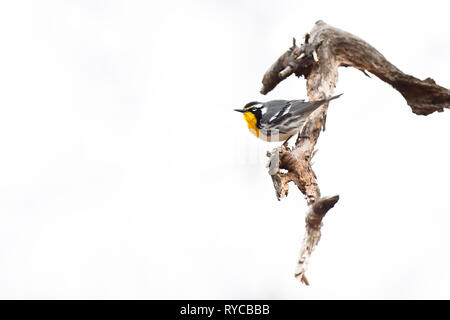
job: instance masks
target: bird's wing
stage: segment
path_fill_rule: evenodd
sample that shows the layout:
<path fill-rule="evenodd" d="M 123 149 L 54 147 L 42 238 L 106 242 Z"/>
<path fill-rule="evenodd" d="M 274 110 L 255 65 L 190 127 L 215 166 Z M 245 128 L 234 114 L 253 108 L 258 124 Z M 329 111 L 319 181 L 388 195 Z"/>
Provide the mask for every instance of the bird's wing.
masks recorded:
<path fill-rule="evenodd" d="M 303 101 L 305 100 L 292 100 L 288 101 L 285 101 L 282 108 L 278 108 L 279 111 L 275 112 L 270 118 L 269 117 L 267 123 L 270 124 L 276 124 L 281 122 L 290 117 L 300 115 L 305 111 L 307 111 L 310 103 L 306 102 Z"/>
<path fill-rule="evenodd" d="M 303 100 L 296 100 L 296 101 L 292 103 L 292 107 L 291 108 L 290 113 L 295 116 L 299 115 L 303 115 L 307 116 L 315 110 L 326 102 L 328 102 L 326 100 L 318 101 L 306 102 Z"/>

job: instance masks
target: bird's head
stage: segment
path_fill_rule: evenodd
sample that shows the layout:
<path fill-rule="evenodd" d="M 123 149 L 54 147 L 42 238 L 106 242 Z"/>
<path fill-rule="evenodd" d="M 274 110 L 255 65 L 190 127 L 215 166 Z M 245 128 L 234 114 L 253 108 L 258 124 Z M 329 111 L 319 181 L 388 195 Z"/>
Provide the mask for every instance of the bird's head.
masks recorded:
<path fill-rule="evenodd" d="M 262 112 L 263 104 L 259 102 L 255 101 L 248 103 L 243 107 L 245 108 L 241 109 L 235 109 L 233 110 L 238 112 L 243 113 L 244 118 L 247 123 L 249 129 L 255 136 L 259 136 L 259 132 L 260 120 L 262 116 Z"/>

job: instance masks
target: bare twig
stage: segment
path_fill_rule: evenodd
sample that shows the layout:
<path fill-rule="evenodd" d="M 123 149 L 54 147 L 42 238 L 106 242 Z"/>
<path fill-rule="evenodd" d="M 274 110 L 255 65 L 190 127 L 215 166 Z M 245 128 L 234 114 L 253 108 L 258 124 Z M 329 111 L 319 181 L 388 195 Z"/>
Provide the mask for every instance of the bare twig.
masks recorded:
<path fill-rule="evenodd" d="M 279 77 L 281 79 L 283 79 L 287 77 L 292 74 L 293 70 L 293 69 L 290 65 L 286 66 L 281 72 L 280 70 Z"/>

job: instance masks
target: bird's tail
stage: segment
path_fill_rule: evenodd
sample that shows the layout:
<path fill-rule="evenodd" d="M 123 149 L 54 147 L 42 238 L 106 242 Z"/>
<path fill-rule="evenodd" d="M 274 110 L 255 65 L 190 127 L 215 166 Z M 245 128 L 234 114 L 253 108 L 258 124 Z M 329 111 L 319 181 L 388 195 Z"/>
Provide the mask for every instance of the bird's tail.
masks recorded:
<path fill-rule="evenodd" d="M 325 103 L 327 103 L 332 100 L 339 98 L 339 97 L 344 94 L 342 92 L 341 94 L 333 96 L 329 98 L 323 99 L 324 100 L 311 101 L 311 103 L 313 103 L 314 108 L 317 108 Z"/>
<path fill-rule="evenodd" d="M 326 102 L 336 99 L 343 95 L 343 93 L 336 95 L 329 98 L 325 99 Z"/>
<path fill-rule="evenodd" d="M 310 104 L 310 109 L 313 111 L 317 108 L 321 106 L 326 103 L 327 103 L 332 100 L 339 98 L 343 93 L 341 93 L 341 94 L 333 96 L 329 98 L 324 99 L 322 100 L 310 101 L 311 105 Z"/>

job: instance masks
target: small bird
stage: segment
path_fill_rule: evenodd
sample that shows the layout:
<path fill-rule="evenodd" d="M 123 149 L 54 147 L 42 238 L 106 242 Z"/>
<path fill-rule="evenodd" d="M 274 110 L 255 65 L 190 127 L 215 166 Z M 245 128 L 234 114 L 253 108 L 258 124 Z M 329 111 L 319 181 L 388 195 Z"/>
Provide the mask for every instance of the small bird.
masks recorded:
<path fill-rule="evenodd" d="M 341 94 L 329 98 L 317 101 L 304 102 L 306 100 L 274 100 L 266 102 L 260 102 L 254 101 L 245 105 L 243 109 L 235 109 L 233 110 L 242 113 L 251 133 L 257 137 L 265 141 L 287 141 L 293 135 L 299 132 L 309 115 L 323 104 L 328 102 L 341 96 Z"/>

